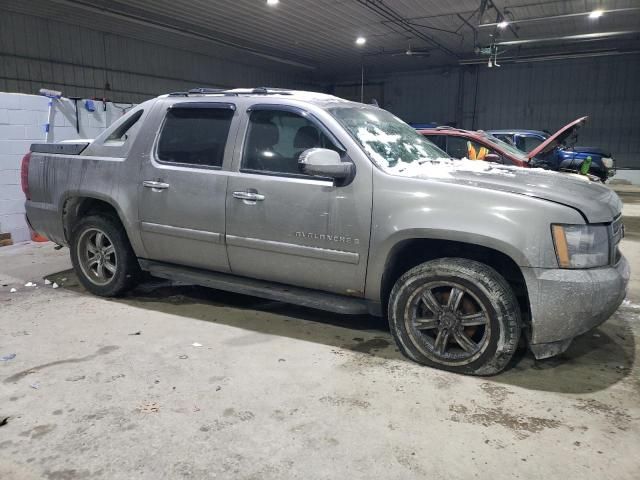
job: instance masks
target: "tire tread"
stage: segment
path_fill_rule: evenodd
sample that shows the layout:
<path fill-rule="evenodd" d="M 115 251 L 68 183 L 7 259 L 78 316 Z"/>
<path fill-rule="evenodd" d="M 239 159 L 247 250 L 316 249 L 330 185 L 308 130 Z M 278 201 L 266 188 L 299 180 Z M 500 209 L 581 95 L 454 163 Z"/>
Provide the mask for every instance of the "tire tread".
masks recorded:
<path fill-rule="evenodd" d="M 79 220 L 74 227 L 72 231 L 70 246 L 70 253 L 73 266 L 80 283 L 90 292 L 97 295 L 107 297 L 116 297 L 123 294 L 135 286 L 139 280 L 141 272 L 137 258 L 131 246 L 126 233 L 118 217 L 108 213 L 101 213 L 97 214 L 91 214 Z M 96 227 L 105 231 L 114 244 L 119 263 L 116 278 L 113 282 L 102 286 L 94 284 L 85 277 L 79 265 L 76 253 L 78 240 L 82 230 L 90 227 Z"/>
<path fill-rule="evenodd" d="M 518 301 L 512 289 L 504 278 L 495 269 L 478 261 L 461 258 L 443 258 L 423 263 L 405 272 L 394 285 L 389 298 L 388 311 L 388 317 L 392 333 L 401 352 L 416 362 L 456 372 L 481 376 L 495 375 L 506 367 L 517 349 L 521 331 L 520 311 Z M 398 300 L 410 279 L 422 276 L 451 276 L 460 275 L 467 279 L 471 278 L 480 283 L 491 294 L 490 299 L 498 315 L 498 322 L 501 327 L 500 334 L 494 355 L 481 364 L 475 365 L 476 361 L 464 366 L 450 366 L 436 363 L 417 350 L 412 344 L 408 337 L 398 325 L 399 320 L 396 314 Z"/>

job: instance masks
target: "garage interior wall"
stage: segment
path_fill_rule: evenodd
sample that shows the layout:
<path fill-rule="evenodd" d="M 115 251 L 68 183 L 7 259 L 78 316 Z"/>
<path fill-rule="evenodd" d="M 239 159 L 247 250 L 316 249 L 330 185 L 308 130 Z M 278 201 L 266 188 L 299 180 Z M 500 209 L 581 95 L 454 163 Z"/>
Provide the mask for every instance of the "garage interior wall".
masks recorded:
<path fill-rule="evenodd" d="M 640 61 L 640 54 L 513 64 L 492 68 L 482 65 L 433 69 L 414 73 L 401 73 L 366 79 L 367 83 L 384 84 L 384 106 L 409 123 L 425 123 L 452 124 L 469 129 L 523 128 L 555 131 L 576 118 L 586 115 L 590 117 L 588 123 L 579 133 L 579 145 L 600 147 L 611 151 L 620 168 L 640 169 Z M 338 84 L 333 90 L 341 90 Z"/>
<path fill-rule="evenodd" d="M 24 195 L 21 188 L 20 170 L 22 158 L 29 149 L 31 144 L 44 142 L 47 136 L 43 127 L 50 120 L 51 124 L 49 130 L 48 139 L 53 142 L 75 139 L 95 138 L 133 106 L 133 104 L 118 104 L 95 102 L 93 111 L 86 110 L 82 99 L 77 102 L 80 118 L 76 124 L 75 102 L 68 99 L 55 100 L 50 118 L 48 112 L 48 99 L 43 96 L 0 92 L 0 233 L 10 233 L 14 242 L 26 241 L 31 237 L 24 215 Z"/>
<path fill-rule="evenodd" d="M 160 94 L 197 87 L 276 86 L 291 88 L 306 80 L 306 72 L 275 64 L 265 66 L 265 60 L 244 58 L 242 62 L 229 60 L 230 51 L 215 45 L 191 40 L 193 50 L 187 50 L 185 38 L 176 39 L 175 44 L 186 48 L 175 48 L 130 37 L 100 31 L 100 21 L 96 18 L 93 28 L 73 25 L 43 17 L 2 10 L 0 17 L 0 91 L 27 93 L 35 93 L 43 87 L 62 91 L 65 97 L 106 97 L 117 102 L 132 102 L 137 103 Z M 138 27 L 135 33 L 139 34 L 142 27 Z M 170 38 L 171 34 L 165 33 L 165 37 Z"/>

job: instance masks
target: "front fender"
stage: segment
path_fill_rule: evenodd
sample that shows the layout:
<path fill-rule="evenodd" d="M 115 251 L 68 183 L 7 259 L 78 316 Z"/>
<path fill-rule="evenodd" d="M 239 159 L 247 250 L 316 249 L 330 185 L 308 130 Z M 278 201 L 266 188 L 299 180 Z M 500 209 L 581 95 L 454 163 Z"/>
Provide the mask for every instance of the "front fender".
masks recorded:
<path fill-rule="evenodd" d="M 378 171 L 374 177 L 373 216 L 370 252 L 365 297 L 373 301 L 380 301 L 382 280 L 388 260 L 396 245 L 408 239 L 430 239 L 457 242 L 481 246 L 503 253 L 509 257 L 520 267 L 558 268 L 550 230 L 551 223 L 585 223 L 579 212 L 563 205 L 524 195 L 436 180 L 426 180 L 388 175 Z"/>

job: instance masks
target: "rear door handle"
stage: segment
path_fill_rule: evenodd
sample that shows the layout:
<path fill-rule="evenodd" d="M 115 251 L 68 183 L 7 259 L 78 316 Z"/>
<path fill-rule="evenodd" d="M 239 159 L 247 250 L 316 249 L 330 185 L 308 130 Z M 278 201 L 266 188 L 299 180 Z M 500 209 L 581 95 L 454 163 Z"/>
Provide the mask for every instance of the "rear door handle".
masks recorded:
<path fill-rule="evenodd" d="M 143 186 L 147 188 L 151 188 L 154 191 L 159 191 L 163 190 L 168 189 L 170 185 L 167 183 L 156 181 L 145 180 L 144 182 L 143 180 Z"/>
<path fill-rule="evenodd" d="M 233 197 L 238 199 L 250 201 L 263 201 L 265 198 L 265 196 L 261 194 L 255 192 L 241 191 L 236 191 L 232 193 Z"/>

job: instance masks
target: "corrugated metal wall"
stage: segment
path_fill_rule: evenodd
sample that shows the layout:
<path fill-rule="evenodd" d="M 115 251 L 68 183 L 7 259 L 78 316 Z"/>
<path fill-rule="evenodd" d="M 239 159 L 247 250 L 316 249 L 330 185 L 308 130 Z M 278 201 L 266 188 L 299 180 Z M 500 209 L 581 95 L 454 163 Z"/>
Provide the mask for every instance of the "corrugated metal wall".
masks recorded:
<path fill-rule="evenodd" d="M 566 61 L 557 61 L 510 65 L 491 69 L 480 67 L 478 79 L 478 92 L 475 119 L 475 128 L 507 128 L 515 126 L 554 131 L 580 116 L 588 115 L 591 119 L 579 133 L 579 144 L 586 146 L 599 146 L 610 150 L 623 166 L 640 168 L 640 74 L 640 57 L 636 55 L 625 55 Z M 464 126 L 472 127 L 470 120 L 473 116 L 473 105 L 465 101 Z M 465 93 L 475 89 L 475 75 L 465 75 Z"/>
<path fill-rule="evenodd" d="M 223 87 L 267 85 L 271 86 L 294 87 L 303 79 L 290 71 L 276 68 L 268 69 L 216 58 L 214 45 L 211 56 L 102 32 L 97 24 L 95 30 L 24 14 L 2 11 L 0 15 L 0 91 L 28 93 L 37 93 L 39 88 L 46 87 L 63 91 L 64 96 L 95 97 L 105 96 L 119 102 L 137 102 L 164 93 L 199 86 Z M 103 89 L 108 81 L 110 90 Z"/>
<path fill-rule="evenodd" d="M 464 128 L 487 129 L 514 128 L 544 129 L 554 131 L 580 116 L 590 115 L 589 123 L 580 131 L 579 144 L 583 146 L 598 146 L 612 151 L 620 166 L 640 169 L 640 55 L 622 55 L 596 58 L 503 65 L 499 68 L 488 69 L 485 65 L 460 68 L 431 70 L 419 73 L 397 74 L 366 79 L 370 81 L 383 82 L 385 86 L 385 107 L 408 122 L 423 123 L 434 121 L 442 124 L 455 122 Z M 464 79 L 460 85 L 460 74 Z"/>
<path fill-rule="evenodd" d="M 420 123 L 437 122 L 441 124 L 456 122 L 458 114 L 457 106 L 460 76 L 460 69 L 436 69 L 423 74 L 399 74 L 389 77 L 385 82 L 385 102 L 384 107 L 392 111 L 409 123 Z"/>

